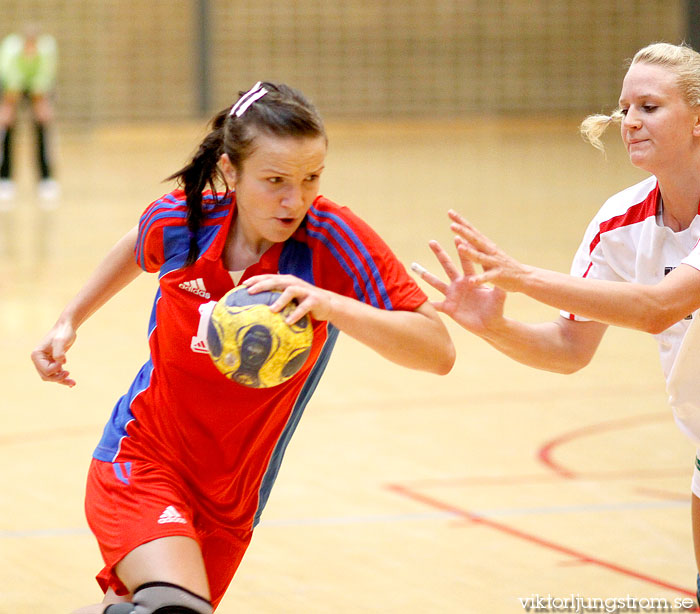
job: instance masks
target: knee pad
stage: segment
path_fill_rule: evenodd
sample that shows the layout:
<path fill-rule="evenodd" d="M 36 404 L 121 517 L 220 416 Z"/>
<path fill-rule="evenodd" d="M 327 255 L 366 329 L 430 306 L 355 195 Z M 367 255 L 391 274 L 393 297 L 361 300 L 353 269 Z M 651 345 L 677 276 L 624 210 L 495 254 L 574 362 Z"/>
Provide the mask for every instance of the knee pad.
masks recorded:
<path fill-rule="evenodd" d="M 105 610 L 103 614 L 213 614 L 213 609 L 209 601 L 183 588 L 173 584 L 162 582 L 155 582 L 142 585 L 134 591 L 133 602 L 109 605 Z"/>

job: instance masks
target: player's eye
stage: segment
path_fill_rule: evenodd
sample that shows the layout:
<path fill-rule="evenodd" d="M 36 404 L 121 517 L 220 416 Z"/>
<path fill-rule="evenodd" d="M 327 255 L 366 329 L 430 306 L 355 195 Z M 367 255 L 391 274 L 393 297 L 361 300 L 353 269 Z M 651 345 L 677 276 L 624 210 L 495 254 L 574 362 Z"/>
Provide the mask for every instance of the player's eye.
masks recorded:
<path fill-rule="evenodd" d="M 655 105 L 650 104 L 646 104 L 642 107 L 645 112 L 650 113 L 654 112 L 658 107 Z"/>

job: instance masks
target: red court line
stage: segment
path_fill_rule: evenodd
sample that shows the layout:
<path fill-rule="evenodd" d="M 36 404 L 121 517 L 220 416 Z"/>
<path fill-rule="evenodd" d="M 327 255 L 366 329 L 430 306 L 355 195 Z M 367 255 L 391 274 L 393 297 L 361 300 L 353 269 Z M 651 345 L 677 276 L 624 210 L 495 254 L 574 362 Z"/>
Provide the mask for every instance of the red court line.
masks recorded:
<path fill-rule="evenodd" d="M 593 424 L 566 432 L 544 443 L 538 451 L 538 458 L 547 467 L 563 478 L 578 477 L 576 472 L 554 461 L 552 457 L 554 450 L 563 445 L 577 439 L 613 430 L 624 429 L 647 422 L 654 422 L 668 419 L 668 412 L 664 412 L 637 416 Z"/>
<path fill-rule="evenodd" d="M 592 564 L 616 573 L 630 577 L 695 598 L 695 592 L 605 560 L 584 553 L 515 528 L 504 523 L 495 521 L 437 499 L 420 493 L 405 486 L 397 484 L 389 484 L 386 488 L 400 495 L 441 511 L 448 512 L 470 522 L 484 526 L 527 542 L 572 557 L 578 561 Z"/>
<path fill-rule="evenodd" d="M 674 491 L 639 487 L 634 490 L 640 494 L 653 497 L 664 500 L 681 501 L 689 501 L 690 497 L 689 493 L 678 493 Z"/>
<path fill-rule="evenodd" d="M 417 487 L 453 487 L 459 485 L 496 485 L 515 481 L 519 483 L 526 481 L 548 481 L 560 479 L 632 479 L 640 477 L 640 472 L 620 471 L 582 473 L 574 471 L 553 460 L 552 455 L 555 450 L 565 444 L 580 438 L 614 430 L 629 428 L 643 423 L 660 421 L 668 418 L 668 414 L 663 412 L 607 421 L 571 430 L 545 442 L 538 450 L 538 459 L 555 475 L 501 476 L 439 480 L 424 480 L 412 482 L 412 487 L 397 484 L 387 485 L 389 490 L 435 509 L 451 513 L 472 523 L 487 527 L 537 546 L 571 557 L 576 561 L 592 564 L 612 572 L 634 578 L 656 586 L 671 590 L 695 598 L 695 592 L 637 571 L 543 538 L 537 535 L 523 531 L 504 523 L 481 516 L 470 511 L 418 492 Z M 662 477 L 670 473 L 677 474 L 679 470 L 670 469 L 666 470 L 648 470 L 644 472 L 645 477 Z"/>

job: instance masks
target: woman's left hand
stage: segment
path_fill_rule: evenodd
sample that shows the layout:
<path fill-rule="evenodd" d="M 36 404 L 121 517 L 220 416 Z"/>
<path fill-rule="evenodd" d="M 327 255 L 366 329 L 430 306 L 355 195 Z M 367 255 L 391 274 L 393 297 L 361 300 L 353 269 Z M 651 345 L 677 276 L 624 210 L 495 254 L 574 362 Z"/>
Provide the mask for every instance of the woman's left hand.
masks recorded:
<path fill-rule="evenodd" d="M 282 294 L 270 307 L 273 312 L 279 312 L 294 299 L 298 306 L 287 316 L 286 322 L 291 325 L 298 321 L 307 314 L 319 321 L 329 320 L 332 312 L 331 303 L 333 293 L 317 287 L 293 275 L 266 274 L 251 277 L 243 282 L 250 294 L 266 291 L 278 291 Z"/>
<path fill-rule="evenodd" d="M 470 283 L 482 285 L 488 282 L 506 291 L 517 292 L 522 290 L 523 280 L 533 268 L 523 264 L 511 257 L 458 213 L 451 209 L 448 214 L 451 220 L 451 230 L 456 233 L 456 245 L 462 265 L 470 261 L 479 264 L 484 272 L 475 275 L 473 265 L 469 263 Z"/>

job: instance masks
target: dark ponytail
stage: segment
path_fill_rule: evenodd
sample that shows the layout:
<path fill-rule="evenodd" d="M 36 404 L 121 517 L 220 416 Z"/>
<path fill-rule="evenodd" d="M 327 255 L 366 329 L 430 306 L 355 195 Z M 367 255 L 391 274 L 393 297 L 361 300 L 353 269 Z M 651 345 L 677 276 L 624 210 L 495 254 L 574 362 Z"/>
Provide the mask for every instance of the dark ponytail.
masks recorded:
<path fill-rule="evenodd" d="M 204 216 L 202 202 L 202 194 L 208 185 L 215 199 L 217 195 L 215 182 L 218 176 L 223 182 L 223 177 L 218 167 L 218 161 L 223 151 L 223 127 L 228 113 L 228 108 L 218 114 L 211 122 L 211 131 L 203 140 L 190 162 L 166 180 L 177 180 L 185 192 L 188 211 L 187 216 L 187 225 L 190 232 L 189 250 L 185 266 L 190 266 L 196 261 L 199 255 L 197 236 Z"/>
<path fill-rule="evenodd" d="M 204 217 L 202 194 L 208 184 L 216 200 L 216 179 L 227 185 L 218 165 L 219 157 L 226 152 L 235 170 L 240 171 L 245 160 L 253 149 L 255 137 L 262 132 L 278 137 L 306 138 L 319 136 L 326 137 L 325 129 L 319 113 L 301 92 L 284 84 L 261 82 L 250 91 L 239 93 L 239 102 L 219 112 L 211 122 L 211 131 L 204 139 L 190 162 L 166 180 L 177 180 L 185 191 L 188 210 L 187 225 L 190 232 L 189 250 L 185 266 L 193 265 L 199 255 L 197 236 Z M 241 106 L 253 93 L 252 99 L 237 113 Z M 263 89 L 265 93 L 258 96 L 253 95 Z"/>

